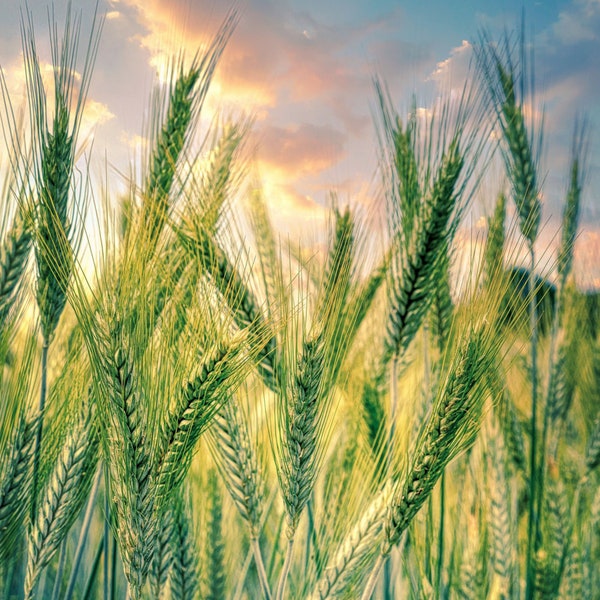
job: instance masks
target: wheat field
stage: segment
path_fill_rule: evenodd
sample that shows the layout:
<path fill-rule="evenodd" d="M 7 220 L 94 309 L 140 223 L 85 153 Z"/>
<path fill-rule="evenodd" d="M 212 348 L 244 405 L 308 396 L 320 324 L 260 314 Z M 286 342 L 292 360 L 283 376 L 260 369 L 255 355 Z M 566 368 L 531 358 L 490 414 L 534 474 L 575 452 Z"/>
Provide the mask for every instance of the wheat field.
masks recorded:
<path fill-rule="evenodd" d="M 599 599 L 600 595 L 600 342 L 596 316 L 571 276 L 582 192 L 586 177 L 588 133 L 583 120 L 575 125 L 554 283 L 550 289 L 537 274 L 542 207 L 541 134 L 528 117 L 531 65 L 525 61 L 518 32 L 494 41 L 483 31 L 476 49 L 476 64 L 461 97 L 441 101 L 430 115 L 399 114 L 384 82 L 376 81 L 381 149 L 382 242 L 375 248 L 370 214 L 331 195 L 323 249 L 291 242 L 273 228 L 269 200 L 249 178 L 245 144 L 251 121 L 215 121 L 199 149 L 194 145 L 213 74 L 239 17 L 232 11 L 208 46 L 192 58 L 173 58 L 169 83 L 154 94 L 141 173 L 132 173 L 122 198 L 95 188 L 79 133 L 103 22 L 97 16 L 89 39 L 80 40 L 78 18 L 50 28 L 54 81 L 42 77 L 31 14 L 24 12 L 22 32 L 27 104 L 22 113 L 13 105 L 3 77 L 3 130 L 10 149 L 3 172 L 0 267 L 0 589 L 2 599 L 267 599 L 392 598 Z M 487 224 L 482 253 L 456 293 L 457 234 L 494 158 L 504 160 L 505 176 Z M 528 258 L 527 268 L 515 275 L 506 239 L 511 232 Z"/>

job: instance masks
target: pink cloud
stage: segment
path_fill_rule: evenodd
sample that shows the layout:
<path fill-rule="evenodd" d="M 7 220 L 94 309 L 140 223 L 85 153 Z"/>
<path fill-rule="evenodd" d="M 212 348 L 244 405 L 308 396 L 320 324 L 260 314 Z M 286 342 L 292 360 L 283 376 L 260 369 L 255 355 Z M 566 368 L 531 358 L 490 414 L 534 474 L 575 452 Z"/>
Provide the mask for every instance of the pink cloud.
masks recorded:
<path fill-rule="evenodd" d="M 329 126 L 320 126 L 304 123 L 304 124 L 281 127 L 266 124 L 257 134 L 259 142 L 258 157 L 260 161 L 280 171 L 287 173 L 293 181 L 307 174 L 316 174 L 334 165 L 344 157 L 346 137 L 343 133 Z"/>

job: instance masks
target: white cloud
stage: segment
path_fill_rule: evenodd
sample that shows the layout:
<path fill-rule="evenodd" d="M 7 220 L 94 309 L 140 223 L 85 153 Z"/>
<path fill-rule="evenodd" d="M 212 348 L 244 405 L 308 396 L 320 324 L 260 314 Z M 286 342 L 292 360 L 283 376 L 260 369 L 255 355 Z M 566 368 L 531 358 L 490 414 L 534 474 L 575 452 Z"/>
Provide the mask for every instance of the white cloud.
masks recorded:
<path fill-rule="evenodd" d="M 598 21 L 600 17 L 600 1 L 596 0 L 575 0 L 567 9 L 560 12 L 558 20 L 553 27 L 553 31 L 558 41 L 563 44 L 569 45 L 581 42 L 596 40 L 598 39 Z"/>

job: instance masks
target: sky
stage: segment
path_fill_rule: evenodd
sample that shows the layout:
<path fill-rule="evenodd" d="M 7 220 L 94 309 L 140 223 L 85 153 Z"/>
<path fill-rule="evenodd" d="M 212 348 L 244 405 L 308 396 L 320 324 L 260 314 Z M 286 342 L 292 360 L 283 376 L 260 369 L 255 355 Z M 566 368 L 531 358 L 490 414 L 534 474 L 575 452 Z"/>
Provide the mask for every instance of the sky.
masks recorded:
<path fill-rule="evenodd" d="M 600 202 L 596 194 L 600 186 L 600 0 L 557 0 L 551 1 L 469 0 L 453 3 L 440 0 L 403 1 L 335 0 L 238 0 L 239 22 L 220 61 L 203 113 L 206 126 L 218 113 L 224 118 L 251 116 L 254 124 L 246 146 L 251 149 L 253 179 L 259 179 L 275 220 L 281 227 L 293 230 L 306 221 L 322 217 L 332 190 L 342 202 L 371 207 L 379 195 L 377 116 L 374 76 L 385 82 L 399 114 L 404 114 L 414 98 L 420 107 L 431 107 L 441 94 L 461 86 L 468 71 L 473 46 L 484 27 L 495 40 L 505 31 L 516 31 L 524 13 L 526 34 L 534 47 L 537 109 L 544 109 L 544 150 L 541 170 L 543 182 L 544 222 L 541 244 L 550 246 L 556 238 L 565 192 L 569 153 L 575 117 L 584 115 L 589 123 L 590 145 L 581 232 L 577 247 L 577 277 L 581 287 L 600 287 Z M 94 135 L 93 154 L 107 160 L 114 175 L 126 171 L 134 156 L 147 120 L 151 90 L 172 56 L 184 49 L 189 57 L 214 35 L 232 3 L 215 0 L 98 0 L 98 12 L 106 17 L 89 94 L 84 126 Z M 0 0 L 0 62 L 15 104 L 23 84 L 20 26 L 20 1 Z M 504 182 L 498 173 L 485 181 L 475 202 L 470 231 L 462 234 L 464 243 L 482 224 Z M 48 57 L 48 3 L 33 0 L 29 3 L 37 33 L 40 55 Z M 73 9 L 81 14 L 84 40 L 97 0 L 72 0 Z M 66 1 L 54 0 L 56 19 L 63 22 Z"/>

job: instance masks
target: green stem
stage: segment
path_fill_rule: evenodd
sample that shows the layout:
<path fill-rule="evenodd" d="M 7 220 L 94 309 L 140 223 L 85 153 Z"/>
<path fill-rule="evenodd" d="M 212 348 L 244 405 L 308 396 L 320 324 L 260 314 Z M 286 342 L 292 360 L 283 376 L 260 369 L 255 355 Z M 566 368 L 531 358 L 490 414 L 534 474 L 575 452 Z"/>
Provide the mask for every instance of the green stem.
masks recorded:
<path fill-rule="evenodd" d="M 559 329 L 559 321 L 560 303 L 563 290 L 559 288 L 553 312 L 553 321 L 550 341 L 548 375 L 548 383 L 546 389 L 546 400 L 544 406 L 543 423 L 542 436 L 540 442 L 539 454 L 540 458 L 538 469 L 537 502 L 537 515 L 541 515 L 544 498 L 544 483 L 546 475 L 546 458 L 549 432 L 550 426 L 549 395 L 552 391 L 554 367 L 556 356 L 556 348 Z M 540 521 L 538 517 L 536 525 L 535 540 L 539 539 L 540 535 Z"/>
<path fill-rule="evenodd" d="M 387 476 L 390 477 L 393 463 L 395 431 L 398 401 L 397 394 L 397 378 L 398 354 L 396 353 L 392 358 L 390 366 L 390 379 L 389 384 L 390 388 L 389 392 L 390 396 L 390 421 L 387 454 Z M 390 600 L 393 598 L 392 589 L 392 566 L 390 557 L 388 556 L 383 564 L 384 576 L 383 588 L 384 600 Z"/>
<path fill-rule="evenodd" d="M 15 561 L 7 561 L 8 564 L 3 565 L 3 567 L 0 573 L 3 577 L 4 582 L 4 586 L 3 600 L 10 600 L 11 594 L 11 588 L 15 565 Z"/>
<path fill-rule="evenodd" d="M 384 561 L 389 557 L 380 554 L 370 574 L 368 579 L 363 593 L 360 600 L 370 600 L 374 592 L 379 576 L 381 569 L 384 564 Z"/>
<path fill-rule="evenodd" d="M 249 569 L 253 559 L 254 553 L 252 546 L 247 552 L 245 557 L 244 562 L 240 570 L 240 575 L 237 582 L 233 595 L 231 596 L 232 600 L 241 600 L 243 596 Z"/>
<path fill-rule="evenodd" d="M 306 536 L 305 549 L 305 557 L 304 572 L 308 573 L 309 566 L 310 562 L 310 558 L 311 544 L 313 536 L 314 530 L 313 532 L 314 524 L 312 510 L 312 493 L 308 500 L 307 505 L 307 515 L 308 519 Z"/>
<path fill-rule="evenodd" d="M 263 590 L 264 598 L 267 600 L 271 600 L 271 592 L 262 556 L 258 539 L 254 538 L 252 541 L 252 549 L 259 579 Z"/>
<path fill-rule="evenodd" d="M 103 549 L 103 600 L 109 600 L 110 590 L 109 550 L 110 536 L 110 515 L 109 492 L 109 486 L 107 473 L 107 469 L 105 469 L 104 476 L 104 505 L 105 513 L 104 526 Z"/>
<path fill-rule="evenodd" d="M 72 569 L 64 600 L 71 600 L 74 590 L 77 576 L 83 555 L 83 551 L 87 538 L 93 514 L 94 507 L 102 472 L 103 471 L 99 468 L 95 478 L 86 509 L 75 554 L 73 561 Z"/>
<path fill-rule="evenodd" d="M 281 573 L 279 580 L 275 597 L 275 600 L 283 600 L 288 577 L 291 566 L 292 559 L 293 553 L 294 542 L 294 538 L 289 539 L 286 553 Z"/>
<path fill-rule="evenodd" d="M 531 343 L 531 414 L 530 431 L 531 435 L 530 458 L 529 502 L 528 521 L 528 539 L 526 567 L 526 600 L 533 600 L 535 579 L 535 564 L 534 557 L 537 550 L 537 533 L 538 529 L 536 509 L 537 495 L 538 458 L 537 437 L 537 336 L 538 332 L 537 313 L 537 302 L 535 284 L 535 255 L 533 242 L 529 242 L 530 266 L 528 293 L 529 297 L 529 312 Z"/>
<path fill-rule="evenodd" d="M 383 586 L 384 600 L 394 600 L 394 592 L 392 582 L 392 564 L 391 555 L 388 555 L 385 560 L 383 571 Z"/>
<path fill-rule="evenodd" d="M 49 342 L 44 338 L 41 357 L 41 376 L 40 393 L 38 409 L 38 419 L 36 431 L 33 460 L 32 485 L 31 518 L 31 524 L 35 523 L 36 515 L 39 472 L 39 468 L 43 427 L 43 422 L 46 399 L 47 391 L 47 367 Z"/>
<path fill-rule="evenodd" d="M 277 549 L 277 545 L 276 542 L 273 546 L 269 562 L 268 573 L 268 579 L 272 580 L 276 562 L 276 558 L 278 554 Z M 285 513 L 282 513 L 280 517 L 278 527 L 274 539 L 279 540 L 282 532 L 285 520 Z"/>
<path fill-rule="evenodd" d="M 96 580 L 99 569 L 100 558 L 102 557 L 105 546 L 105 541 L 104 536 L 100 541 L 97 548 L 91 567 L 89 576 L 85 586 L 83 595 L 82 596 L 82 600 L 88 600 L 91 598 L 93 590 L 97 589 L 95 585 Z"/>
<path fill-rule="evenodd" d="M 65 536 L 61 544 L 59 556 L 59 560 L 56 573 L 55 578 L 52 595 L 52 600 L 58 600 L 60 595 L 61 588 L 61 584 L 66 561 L 67 549 L 67 544 L 68 536 Z"/>
<path fill-rule="evenodd" d="M 110 600 L 114 600 L 116 596 L 116 573 L 117 551 L 117 541 L 115 536 L 113 534 L 112 539 L 110 558 L 110 572 L 109 576 L 110 590 Z"/>
<path fill-rule="evenodd" d="M 438 543 L 437 570 L 436 576 L 437 590 L 441 593 L 443 589 L 442 583 L 443 577 L 444 549 L 444 538 L 445 516 L 445 471 L 443 471 L 440 480 L 440 490 L 439 505 L 440 515 L 439 520 Z"/>

